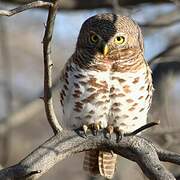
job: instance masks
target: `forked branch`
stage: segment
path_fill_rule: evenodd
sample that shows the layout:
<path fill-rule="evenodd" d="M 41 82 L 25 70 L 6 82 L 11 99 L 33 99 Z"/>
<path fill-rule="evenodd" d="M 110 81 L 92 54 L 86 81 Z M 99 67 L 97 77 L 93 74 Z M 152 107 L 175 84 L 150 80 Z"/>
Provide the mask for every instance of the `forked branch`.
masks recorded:
<path fill-rule="evenodd" d="M 57 0 L 52 2 L 54 3 L 49 3 L 41 1 L 35 1 L 33 5 L 31 3 L 9 11 L 0 11 L 0 15 L 11 16 L 23 11 L 29 9 L 46 5 L 50 6 L 48 18 L 46 26 L 45 35 L 43 41 L 44 63 L 44 99 L 46 112 L 48 120 L 53 130 L 56 135 L 47 140 L 44 144 L 41 145 L 16 165 L 6 168 L 0 171 L 0 179 L 37 179 L 45 173 L 52 167 L 57 163 L 62 160 L 73 154 L 84 151 L 94 149 L 107 150 L 111 150 L 120 155 L 128 159 L 136 162 L 141 168 L 146 176 L 153 180 L 155 179 L 162 180 L 173 180 L 175 179 L 172 174 L 168 171 L 166 169 L 159 160 L 171 162 L 176 164 L 180 164 L 180 155 L 176 153 L 165 151 L 157 147 L 147 140 L 141 137 L 137 136 L 129 136 L 123 137 L 117 144 L 116 140 L 116 136 L 112 135 L 110 140 L 104 137 L 104 132 L 99 132 L 97 136 L 94 136 L 90 133 L 87 138 L 82 137 L 78 135 L 73 131 L 66 131 L 60 132 L 62 128 L 61 127 L 55 115 L 52 102 L 52 91 L 51 93 L 52 84 L 51 73 L 52 63 L 50 55 L 51 53 L 51 42 L 55 18 L 58 6 Z"/>
<path fill-rule="evenodd" d="M 49 6 L 49 11 L 46 25 L 44 38 L 43 39 L 43 44 L 44 64 L 44 95 L 43 99 L 45 104 L 45 108 L 48 121 L 53 130 L 54 133 L 56 134 L 62 130 L 62 128 L 57 119 L 54 111 L 52 99 L 52 67 L 51 52 L 51 43 L 54 26 L 54 22 L 55 20 L 56 14 L 58 7 L 58 1 L 56 0 L 54 0 L 53 3 L 46 2 L 42 1 L 35 1 L 31 3 L 23 5 L 11 10 L 0 10 L 0 16 L 11 16 L 26 10 L 38 7 L 45 6 Z"/>
<path fill-rule="evenodd" d="M 3 16 L 12 16 L 27 10 L 30 9 L 35 8 L 48 6 L 52 6 L 53 4 L 49 2 L 39 1 L 36 1 L 29 3 L 18 7 L 11 10 L 0 10 L 0 15 Z"/>
<path fill-rule="evenodd" d="M 55 0 L 52 7 L 51 5 L 49 8 L 49 12 L 45 30 L 45 33 L 43 41 L 43 45 L 44 63 L 44 95 L 43 99 L 44 99 L 46 113 L 48 121 L 54 132 L 56 135 L 60 130 L 61 132 L 62 128 L 59 123 L 56 117 L 54 110 L 52 98 L 52 70 L 53 64 L 51 58 L 51 43 L 54 26 L 55 19 L 58 7 L 58 2 L 59 1 Z"/>
<path fill-rule="evenodd" d="M 99 132 L 97 136 L 93 136 L 92 134 L 88 134 L 88 137 L 86 138 L 79 136 L 76 132 L 72 131 L 68 131 L 64 130 L 64 131 L 48 139 L 45 143 L 41 145 L 24 159 L 17 164 L 11 167 L 6 168 L 0 171 L 0 179 L 19 179 L 23 178 L 28 177 L 28 179 L 37 179 L 41 176 L 57 163 L 62 160 L 73 154 L 92 149 L 111 150 L 120 155 L 130 160 L 135 161 L 139 165 L 146 176 L 151 180 L 157 179 L 160 180 L 175 180 L 174 176 L 168 171 L 159 160 L 171 162 L 176 164 L 180 164 L 180 155 L 176 153 L 165 151 L 157 147 L 147 140 L 141 137 L 137 136 L 131 136 L 123 137 L 121 141 L 117 143 L 116 140 L 116 136 L 113 134 L 110 140 L 104 137 L 104 132 Z"/>

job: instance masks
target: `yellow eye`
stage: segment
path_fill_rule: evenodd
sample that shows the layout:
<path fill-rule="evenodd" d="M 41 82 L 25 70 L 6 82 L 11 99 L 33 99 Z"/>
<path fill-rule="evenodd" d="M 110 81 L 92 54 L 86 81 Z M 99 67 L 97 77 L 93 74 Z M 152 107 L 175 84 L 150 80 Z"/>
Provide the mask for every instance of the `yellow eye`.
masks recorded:
<path fill-rule="evenodd" d="M 91 42 L 96 43 L 98 42 L 99 38 L 97 35 L 93 34 L 90 36 L 90 38 Z"/>
<path fill-rule="evenodd" d="M 118 44 L 123 44 L 125 41 L 125 37 L 123 36 L 117 36 L 115 39 L 115 43 Z"/>

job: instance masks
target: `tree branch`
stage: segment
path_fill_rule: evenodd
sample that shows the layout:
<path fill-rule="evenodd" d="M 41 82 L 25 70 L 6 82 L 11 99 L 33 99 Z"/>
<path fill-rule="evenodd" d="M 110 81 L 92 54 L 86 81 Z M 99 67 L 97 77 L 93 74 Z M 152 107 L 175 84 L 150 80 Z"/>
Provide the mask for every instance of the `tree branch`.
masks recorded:
<path fill-rule="evenodd" d="M 55 134 L 62 130 L 62 128 L 57 119 L 54 111 L 52 99 L 52 61 L 50 56 L 51 54 L 51 43 L 54 26 L 54 22 L 55 20 L 56 14 L 58 7 L 58 1 L 54 0 L 53 3 L 49 3 L 41 1 L 37 1 L 24 5 L 9 11 L 1 10 L 0 11 L 0 15 L 9 16 L 19 13 L 28 9 L 42 6 L 49 5 L 49 12 L 47 21 L 47 25 L 45 30 L 45 34 L 43 40 L 43 45 L 44 63 L 44 95 L 43 99 L 45 104 L 45 109 L 48 121 L 53 130 Z"/>
<path fill-rule="evenodd" d="M 149 179 L 154 180 L 154 179 L 163 180 L 175 180 L 172 174 L 166 170 L 164 166 L 161 164 L 160 160 L 165 161 L 172 162 L 176 164 L 180 164 L 180 155 L 176 153 L 165 151 L 157 147 L 147 140 L 141 137 L 137 136 L 133 136 L 123 137 L 121 141 L 117 143 L 116 140 L 116 136 L 113 134 L 110 140 L 104 137 L 104 132 L 100 131 L 97 136 L 93 136 L 92 134 L 88 134 L 87 138 L 80 136 L 74 131 L 68 131 L 64 130 L 66 131 L 61 132 L 47 140 L 45 143 L 41 145 L 16 165 L 6 168 L 0 171 L 0 179 L 22 179 L 26 177 L 29 179 L 37 179 L 41 176 L 57 163 L 62 160 L 73 154 L 92 149 L 111 150 L 115 153 L 120 155 L 130 160 L 137 162 L 138 164 Z"/>
<path fill-rule="evenodd" d="M 50 6 L 49 8 L 49 12 L 46 26 L 45 33 L 43 40 L 43 45 L 44 63 L 44 100 L 46 113 L 48 121 L 53 130 L 55 134 L 62 130 L 62 128 L 59 123 L 56 117 L 54 110 L 52 98 L 52 66 L 53 66 L 51 58 L 51 43 L 54 26 L 55 19 L 58 7 L 58 2 L 59 1 L 55 0 L 53 6 Z"/>
<path fill-rule="evenodd" d="M 113 7 L 113 3 L 112 0 L 105 0 L 101 1 L 95 0 L 88 1 L 88 3 L 84 0 L 60 0 L 60 4 L 61 10 L 69 10 L 84 9 L 88 9 L 105 8 L 111 8 Z M 153 0 L 154 1 L 150 0 L 118 0 L 119 5 L 122 6 L 128 6 L 137 5 L 143 3 L 157 3 L 172 2 L 172 0 Z M 28 1 L 32 2 L 34 0 L 0 0 L 2 1 L 12 3 L 18 3 L 20 4 L 30 2 Z M 176 0 L 173 0 L 174 1 Z"/>
<path fill-rule="evenodd" d="M 46 112 L 48 120 L 53 130 L 56 135 L 52 137 L 17 164 L 8 168 L 6 168 L 0 171 L 0 179 L 36 179 L 49 170 L 53 166 L 58 162 L 72 154 L 92 149 L 111 150 L 120 155 L 124 157 L 133 161 L 137 162 L 138 164 L 146 175 L 148 177 L 153 180 L 155 179 L 162 180 L 173 180 L 175 179 L 171 173 L 167 171 L 163 165 L 161 164 L 160 160 L 172 162 L 180 165 L 180 155 L 176 153 L 165 151 L 157 147 L 147 140 L 141 137 L 137 136 L 124 137 L 120 142 L 116 143 L 116 136 L 112 134 L 112 139 L 110 140 L 104 137 L 104 133 L 100 132 L 97 136 L 90 135 L 86 138 L 79 136 L 73 131 L 64 131 L 60 133 L 61 128 L 55 115 L 52 102 L 52 94 L 51 90 L 52 84 L 51 74 L 52 62 L 50 57 L 51 51 L 51 42 L 54 24 L 57 8 L 58 8 L 56 0 L 53 4 L 49 9 L 49 13 L 44 37 L 43 41 L 44 63 L 44 99 Z M 31 8 L 28 8 L 25 4 L 26 9 L 17 10 L 18 8 L 14 10 L 8 11 L 0 11 L 0 15 L 10 16 Z M 35 3 L 40 1 L 36 1 Z"/>
<path fill-rule="evenodd" d="M 12 16 L 27 10 L 30 9 L 39 7 L 50 6 L 53 4 L 49 2 L 39 1 L 34 1 L 34 2 L 23 5 L 19 7 L 15 8 L 11 10 L 0 10 L 0 15 L 3 16 Z"/>

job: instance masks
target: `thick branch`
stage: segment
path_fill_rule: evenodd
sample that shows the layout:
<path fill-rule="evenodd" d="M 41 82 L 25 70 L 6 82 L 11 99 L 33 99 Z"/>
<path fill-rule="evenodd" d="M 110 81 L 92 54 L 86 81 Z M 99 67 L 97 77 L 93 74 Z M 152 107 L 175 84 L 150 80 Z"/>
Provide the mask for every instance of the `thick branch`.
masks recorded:
<path fill-rule="evenodd" d="M 158 154 L 160 160 L 162 161 L 174 163 L 180 165 L 180 157 L 178 153 L 176 153 L 164 150 L 160 148 L 156 148 L 156 150 Z"/>
<path fill-rule="evenodd" d="M 171 173 L 166 170 L 159 160 L 158 155 L 162 161 L 163 160 L 172 162 L 173 159 L 177 159 L 173 162 L 179 165 L 180 161 L 180 155 L 172 152 L 169 157 L 169 152 L 163 151 L 159 152 L 158 148 L 153 145 L 147 140 L 141 137 L 137 136 L 124 137 L 119 143 L 116 143 L 116 138 L 113 134 L 111 140 L 104 138 L 104 132 L 99 132 L 97 136 L 89 135 L 88 134 L 88 138 L 84 138 L 78 135 L 72 131 L 64 131 L 54 136 L 48 140 L 31 153 L 24 159 L 16 165 L 2 170 L 0 172 L 0 179 L 19 179 L 29 177 L 28 179 L 36 179 L 42 175 L 46 172 L 53 166 L 60 161 L 75 153 L 81 152 L 86 150 L 95 149 L 97 148 L 103 150 L 112 150 L 116 153 L 122 156 L 138 163 L 138 164 L 149 179 L 154 180 L 154 179 L 163 180 L 173 180 L 175 179 Z"/>
<path fill-rule="evenodd" d="M 0 15 L 3 16 L 12 16 L 19 13 L 29 9 L 40 7 L 50 6 L 53 4 L 49 2 L 39 1 L 34 1 L 34 2 L 23 5 L 19 7 L 15 8 L 11 10 L 0 10 Z"/>
<path fill-rule="evenodd" d="M 43 45 L 44 63 L 44 97 L 45 107 L 47 118 L 55 134 L 62 130 L 62 129 L 56 117 L 54 110 L 52 98 L 52 66 L 53 66 L 51 58 L 51 43 L 54 26 L 55 16 L 56 18 L 56 13 L 58 8 L 58 4 L 55 0 L 53 6 L 49 7 L 49 12 L 46 26 L 45 33 L 43 41 Z"/>

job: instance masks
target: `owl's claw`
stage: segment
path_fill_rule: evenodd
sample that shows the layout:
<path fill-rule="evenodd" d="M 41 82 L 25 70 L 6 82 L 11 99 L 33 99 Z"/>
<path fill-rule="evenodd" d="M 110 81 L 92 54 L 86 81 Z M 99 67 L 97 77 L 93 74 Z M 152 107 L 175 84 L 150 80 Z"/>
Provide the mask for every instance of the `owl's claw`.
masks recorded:
<path fill-rule="evenodd" d="M 108 127 L 107 125 L 105 137 L 109 139 L 111 139 L 111 135 L 114 131 L 114 127 L 110 125 Z M 109 135 L 109 136 L 108 137 L 108 135 Z"/>
<path fill-rule="evenodd" d="M 87 125 L 83 125 L 82 128 L 83 132 L 85 137 L 87 137 L 87 131 L 90 130 L 91 130 L 91 131 L 94 136 L 96 136 L 98 132 L 101 128 L 101 124 L 99 123 L 94 123 Z"/>
<path fill-rule="evenodd" d="M 115 135 L 116 133 L 116 143 L 119 143 L 120 141 L 123 137 L 123 132 L 121 131 L 119 127 L 115 127 L 114 130 Z"/>
<path fill-rule="evenodd" d="M 91 130 L 93 135 L 96 136 L 100 128 L 100 124 L 97 123 L 94 123 L 89 125 L 91 127 L 89 127 Z"/>
<path fill-rule="evenodd" d="M 100 130 L 100 124 L 95 124 L 96 135 L 97 135 L 99 130 Z"/>
<path fill-rule="evenodd" d="M 88 127 L 87 125 L 83 125 L 82 130 L 83 128 L 84 136 L 87 137 L 87 133 Z"/>
<path fill-rule="evenodd" d="M 108 139 L 111 139 L 112 132 L 113 133 L 117 134 L 116 135 L 116 141 L 117 143 L 120 142 L 121 138 L 122 140 L 123 134 L 123 133 L 119 127 L 113 127 L 112 125 L 108 125 L 106 129 L 105 137 Z"/>

